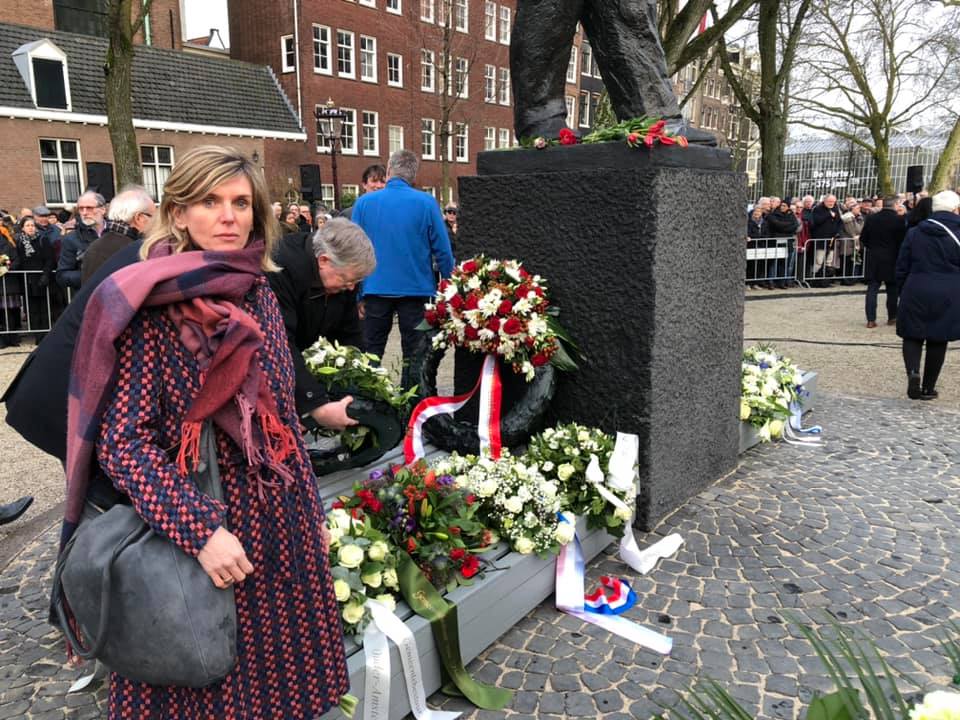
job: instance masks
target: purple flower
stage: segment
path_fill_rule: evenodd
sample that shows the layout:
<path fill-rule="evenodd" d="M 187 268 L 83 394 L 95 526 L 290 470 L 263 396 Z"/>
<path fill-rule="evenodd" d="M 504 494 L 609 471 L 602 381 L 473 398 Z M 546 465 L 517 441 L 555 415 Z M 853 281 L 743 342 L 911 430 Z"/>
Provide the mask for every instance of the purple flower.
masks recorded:
<path fill-rule="evenodd" d="M 371 472 L 368 479 L 375 481 L 380 480 L 384 475 L 384 471 L 381 469 L 376 469 Z"/>
<path fill-rule="evenodd" d="M 453 477 L 449 475 L 443 475 L 438 477 L 436 482 L 440 486 L 452 486 L 455 481 Z"/>

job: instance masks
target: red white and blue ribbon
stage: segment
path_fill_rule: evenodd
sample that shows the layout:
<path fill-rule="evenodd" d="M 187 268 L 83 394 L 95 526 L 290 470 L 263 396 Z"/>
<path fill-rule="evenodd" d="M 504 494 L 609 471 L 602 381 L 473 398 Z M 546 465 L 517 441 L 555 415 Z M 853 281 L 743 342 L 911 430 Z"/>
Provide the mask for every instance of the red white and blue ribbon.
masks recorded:
<path fill-rule="evenodd" d="M 617 577 L 601 576 L 599 580 L 601 584 L 594 591 L 585 595 L 584 602 L 584 611 L 599 614 L 618 615 L 630 609 L 636 604 L 637 598 L 636 594 L 626 580 Z"/>
<path fill-rule="evenodd" d="M 487 454 L 494 459 L 500 459 L 502 448 L 500 425 L 502 398 L 502 386 L 495 355 L 489 354 L 485 357 L 480 375 L 473 389 L 466 393 L 455 396 L 436 396 L 424 399 L 414 409 L 409 421 L 404 444 L 404 458 L 408 465 L 425 456 L 423 441 L 423 427 L 427 420 L 440 414 L 452 414 L 464 406 L 480 390 L 479 403 L 478 433 L 481 455 Z"/>

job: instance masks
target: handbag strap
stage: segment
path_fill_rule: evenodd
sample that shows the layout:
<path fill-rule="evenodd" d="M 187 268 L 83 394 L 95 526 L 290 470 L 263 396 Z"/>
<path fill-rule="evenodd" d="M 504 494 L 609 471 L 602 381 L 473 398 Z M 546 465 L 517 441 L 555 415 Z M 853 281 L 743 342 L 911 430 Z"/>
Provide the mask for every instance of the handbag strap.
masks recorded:
<path fill-rule="evenodd" d="M 929 222 L 933 223 L 939 226 L 945 230 L 949 234 L 956 244 L 960 247 L 960 241 L 957 237 L 947 226 L 940 222 L 931 218 L 928 218 Z"/>

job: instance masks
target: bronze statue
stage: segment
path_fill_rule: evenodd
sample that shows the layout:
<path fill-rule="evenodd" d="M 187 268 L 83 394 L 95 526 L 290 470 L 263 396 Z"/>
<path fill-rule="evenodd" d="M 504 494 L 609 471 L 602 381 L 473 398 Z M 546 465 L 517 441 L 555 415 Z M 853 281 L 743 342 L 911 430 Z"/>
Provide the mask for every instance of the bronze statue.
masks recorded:
<path fill-rule="evenodd" d="M 520 138 L 541 136 L 554 137 L 566 126 L 565 79 L 572 43 L 578 22 L 582 23 L 590 42 L 615 113 L 622 120 L 643 116 L 667 119 L 667 132 L 685 135 L 690 142 L 715 145 L 715 136 L 685 125 L 667 73 L 665 58 L 657 29 L 655 0 L 518 0 L 510 52 L 516 136 Z"/>

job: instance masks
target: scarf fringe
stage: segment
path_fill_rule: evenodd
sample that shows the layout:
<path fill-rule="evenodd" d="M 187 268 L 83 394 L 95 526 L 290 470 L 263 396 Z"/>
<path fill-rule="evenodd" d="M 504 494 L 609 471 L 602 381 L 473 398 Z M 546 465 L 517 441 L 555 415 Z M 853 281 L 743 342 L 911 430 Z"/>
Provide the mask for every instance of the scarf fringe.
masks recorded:
<path fill-rule="evenodd" d="M 261 429 L 265 440 L 267 458 L 272 466 L 281 466 L 282 462 L 297 451 L 296 441 L 290 429 L 282 423 L 274 413 L 260 413 L 260 420 Z"/>
<path fill-rule="evenodd" d="M 202 427 L 202 423 L 195 421 L 185 421 L 182 426 L 181 433 L 181 442 L 177 458 L 177 466 L 180 473 L 187 474 L 196 469 L 199 463 L 201 431 Z M 188 467 L 188 460 L 191 462 Z"/>

